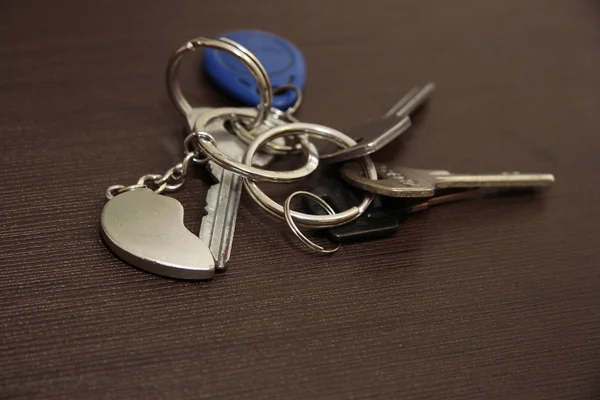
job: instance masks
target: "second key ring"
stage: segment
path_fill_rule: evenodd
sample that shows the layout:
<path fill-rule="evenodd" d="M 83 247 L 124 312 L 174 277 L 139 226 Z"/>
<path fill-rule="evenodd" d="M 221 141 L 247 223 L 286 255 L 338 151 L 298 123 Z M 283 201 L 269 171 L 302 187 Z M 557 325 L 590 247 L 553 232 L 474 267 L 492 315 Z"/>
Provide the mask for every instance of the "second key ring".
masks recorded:
<path fill-rule="evenodd" d="M 270 140 L 273 133 L 278 133 L 278 136 L 293 135 L 298 135 L 299 131 L 305 135 L 299 135 L 304 141 L 309 143 L 307 136 L 312 136 L 323 139 L 335 144 L 342 149 L 356 145 L 356 141 L 343 133 L 331 128 L 322 125 L 303 123 L 290 123 L 270 130 L 258 136 L 249 146 L 244 157 L 244 163 L 250 164 L 255 153 L 265 143 Z M 313 215 L 290 210 L 289 214 L 297 224 L 308 227 L 317 228 L 329 228 L 343 225 L 354 220 L 364 213 L 375 197 L 375 194 L 366 192 L 360 204 L 339 213 L 327 215 Z M 244 178 L 244 185 L 249 194 L 261 208 L 276 217 L 284 219 L 286 213 L 283 206 L 277 203 L 269 197 L 258 187 L 257 183 Z M 368 155 L 358 159 L 366 176 L 373 180 L 377 180 L 377 171 L 374 163 Z"/>
<path fill-rule="evenodd" d="M 182 57 L 185 53 L 194 51 L 200 47 L 206 47 L 221 50 L 231 54 L 243 63 L 257 82 L 259 90 L 260 101 L 258 105 L 258 112 L 256 117 L 249 126 L 251 131 L 255 129 L 263 123 L 272 107 L 273 99 L 273 89 L 267 73 L 265 69 L 258 59 L 244 47 L 237 43 L 226 38 L 214 39 L 199 37 L 189 41 L 175 51 L 169 60 L 166 75 L 166 80 L 168 92 L 171 99 L 175 106 L 182 115 L 187 118 L 192 110 L 192 107 L 183 94 L 177 79 L 177 73 L 180 61 Z"/>
<path fill-rule="evenodd" d="M 284 143 L 277 143 L 270 141 L 265 144 L 263 152 L 275 155 L 287 155 L 299 152 L 297 146 L 291 146 Z M 247 144 L 251 144 L 256 137 L 257 136 L 253 134 L 238 120 L 231 120 L 231 127 L 236 136 L 241 140 Z M 285 121 L 286 123 L 299 122 L 295 117 L 277 109 L 273 108 L 267 119 L 272 118 L 279 121 Z"/>
<path fill-rule="evenodd" d="M 194 133 L 198 138 L 197 143 L 200 151 L 215 163 L 223 168 L 231 171 L 238 175 L 253 181 L 265 181 L 283 183 L 295 182 L 309 175 L 317 169 L 319 162 L 319 155 L 315 146 L 300 134 L 298 147 L 306 156 L 306 163 L 298 169 L 286 171 L 276 171 L 259 168 L 252 166 L 252 156 L 247 163 L 242 163 L 230 157 L 219 149 L 211 135 L 204 131 L 204 127 L 216 118 L 245 116 L 252 115 L 244 109 L 221 108 L 208 111 L 198 117 L 194 125 Z M 257 136 L 257 141 L 260 137 L 261 144 L 286 135 L 293 131 L 298 133 L 314 131 L 316 124 L 294 123 L 274 127 Z"/>

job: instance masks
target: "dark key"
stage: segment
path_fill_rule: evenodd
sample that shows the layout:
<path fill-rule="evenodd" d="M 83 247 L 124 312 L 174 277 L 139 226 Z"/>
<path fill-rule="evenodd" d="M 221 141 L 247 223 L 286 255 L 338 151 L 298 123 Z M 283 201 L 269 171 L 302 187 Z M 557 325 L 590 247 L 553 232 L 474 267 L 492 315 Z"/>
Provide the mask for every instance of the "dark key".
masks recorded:
<path fill-rule="evenodd" d="M 377 196 L 369 208 L 358 218 L 354 221 L 345 225 L 325 230 L 327 235 L 331 240 L 344 243 L 373 240 L 392 236 L 398 230 L 399 224 L 399 214 L 402 214 L 396 210 L 389 212 L 384 209 L 382 200 Z M 311 192 L 322 198 L 333 208 L 335 212 L 340 212 L 359 204 L 362 197 L 355 189 L 338 179 L 329 179 Z M 304 204 L 312 214 L 323 215 L 327 213 L 316 203 L 307 199 Z"/>
<path fill-rule="evenodd" d="M 348 243 L 373 240 L 393 236 L 399 228 L 399 224 L 405 221 L 413 213 L 424 211 L 432 206 L 470 199 L 479 198 L 485 196 L 486 192 L 480 189 L 462 191 L 450 190 L 439 191 L 439 195 L 425 199 L 409 198 L 390 198 L 377 196 L 367 211 L 354 221 L 339 227 L 325 229 L 326 234 L 331 240 L 343 243 Z M 329 179 L 312 192 L 323 199 L 333 208 L 336 213 L 358 205 L 362 197 L 361 193 L 349 185 L 338 179 Z M 325 211 L 313 201 L 308 200 L 304 202 L 310 213 L 321 215 L 326 215 Z"/>

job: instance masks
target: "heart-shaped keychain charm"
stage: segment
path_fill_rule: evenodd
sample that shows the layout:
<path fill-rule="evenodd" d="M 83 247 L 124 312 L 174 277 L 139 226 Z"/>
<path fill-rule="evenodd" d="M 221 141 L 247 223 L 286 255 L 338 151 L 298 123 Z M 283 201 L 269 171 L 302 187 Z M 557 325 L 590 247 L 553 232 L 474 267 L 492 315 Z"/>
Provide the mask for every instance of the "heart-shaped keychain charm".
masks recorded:
<path fill-rule="evenodd" d="M 184 209 L 180 202 L 172 198 L 156 194 L 148 189 L 136 189 L 116 196 L 105 204 L 101 217 L 101 228 L 103 237 L 109 248 L 118 256 L 133 266 L 158 275 L 182 279 L 209 279 L 213 277 L 215 269 L 215 262 L 207 244 L 184 227 L 183 220 Z"/>

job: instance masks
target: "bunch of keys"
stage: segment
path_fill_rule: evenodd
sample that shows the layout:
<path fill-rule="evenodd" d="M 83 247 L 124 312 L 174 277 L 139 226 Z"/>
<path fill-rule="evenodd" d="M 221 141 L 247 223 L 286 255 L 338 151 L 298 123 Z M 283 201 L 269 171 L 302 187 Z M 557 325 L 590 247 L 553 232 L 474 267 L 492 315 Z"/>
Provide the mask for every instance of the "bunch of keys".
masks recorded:
<path fill-rule="evenodd" d="M 301 87 L 287 84 L 272 86 L 269 74 L 256 55 L 236 41 L 226 37 L 217 39 L 197 38 L 187 42 L 170 57 L 167 69 L 167 86 L 171 100 L 186 122 L 189 133 L 183 142 L 183 160 L 163 174 L 146 174 L 133 185 L 112 185 L 106 191 L 107 202 L 101 214 L 101 230 L 104 241 L 115 254 L 132 265 L 152 273 L 173 278 L 206 280 L 225 269 L 231 253 L 238 207 L 243 186 L 260 208 L 285 221 L 300 240 L 312 249 L 322 253 L 334 253 L 340 246 L 326 249 L 312 242 L 299 230 L 298 226 L 350 233 L 330 236 L 339 242 L 352 241 L 353 231 L 370 213 L 372 203 L 381 201 L 378 196 L 418 198 L 418 202 L 404 208 L 405 214 L 435 204 L 468 197 L 477 187 L 546 187 L 555 180 L 551 174 L 530 174 L 508 173 L 492 175 L 455 175 L 445 171 L 426 171 L 397 166 L 376 165 L 368 156 L 386 145 L 411 127 L 411 114 L 426 101 L 434 90 L 433 83 L 412 89 L 384 115 L 342 132 L 326 126 L 298 121 L 293 114 L 302 101 Z M 194 108 L 187 101 L 176 79 L 178 66 L 182 56 L 201 47 L 208 48 L 214 62 L 216 52 L 224 53 L 230 58 L 227 65 L 236 71 L 244 68 L 248 71 L 242 80 L 255 80 L 258 91 L 258 101 L 248 107 L 213 108 Z M 163 195 L 183 187 L 189 167 L 196 164 L 205 164 L 216 182 L 209 188 L 199 234 L 193 234 L 183 226 L 183 207 L 177 200 Z M 292 193 L 282 205 L 269 198 L 259 187 L 260 182 L 292 183 L 305 178 L 316 170 L 320 163 L 339 164 L 340 176 L 322 191 Z M 302 157 L 302 167 L 285 172 L 266 169 L 274 157 Z M 293 104 L 284 111 L 273 107 L 274 95 L 291 90 L 295 93 Z M 334 201 L 344 197 L 330 193 L 350 193 L 340 179 L 361 190 L 361 197 L 349 202 Z M 321 156 L 311 138 L 323 139 L 336 145 L 340 150 Z M 291 202 L 296 195 L 310 199 L 309 213 L 291 210 Z M 462 192 L 440 196 L 439 189 L 453 188 Z M 243 90 L 246 101 L 255 101 Z"/>

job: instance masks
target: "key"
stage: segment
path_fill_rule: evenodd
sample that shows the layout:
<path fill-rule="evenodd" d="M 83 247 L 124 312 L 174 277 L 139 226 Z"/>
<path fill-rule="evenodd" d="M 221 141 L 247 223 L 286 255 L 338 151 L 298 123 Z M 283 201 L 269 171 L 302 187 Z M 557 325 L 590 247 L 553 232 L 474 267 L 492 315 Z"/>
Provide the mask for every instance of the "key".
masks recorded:
<path fill-rule="evenodd" d="M 391 197 L 433 197 L 437 189 L 500 188 L 541 188 L 550 186 L 554 181 L 554 176 L 550 174 L 522 174 L 518 172 L 507 172 L 496 174 L 454 174 L 444 170 L 425 170 L 398 166 L 377 164 L 379 180 L 369 180 L 363 176 L 359 167 L 353 163 L 347 163 L 341 169 L 341 176 L 345 181 L 354 186 L 373 193 Z"/>
<path fill-rule="evenodd" d="M 391 237 L 398 231 L 400 224 L 408 219 L 412 214 L 424 211 L 434 206 L 460 201 L 484 198 L 495 193 L 480 189 L 470 189 L 457 192 L 438 194 L 428 199 L 416 198 L 394 198 L 377 196 L 369 208 L 357 219 L 345 225 L 324 230 L 327 237 L 332 241 L 338 243 L 354 243 Z M 352 187 L 338 180 L 331 179 L 311 192 L 324 199 L 337 213 L 359 203 L 360 196 L 355 193 Z M 325 211 L 313 201 L 307 199 L 304 205 L 311 214 L 325 215 Z"/>
<path fill-rule="evenodd" d="M 382 200 L 378 195 L 366 211 L 362 215 L 352 222 L 339 227 L 331 228 L 325 230 L 326 234 L 331 241 L 342 243 L 347 243 L 384 238 L 391 236 L 396 232 L 399 226 L 398 220 L 383 208 Z M 333 209 L 336 213 L 350 208 L 359 204 L 362 197 L 357 192 L 358 190 L 338 179 L 328 179 L 311 192 L 326 201 Z M 326 215 L 326 211 L 315 202 L 309 199 L 305 199 L 305 206 L 311 214 Z"/>
<path fill-rule="evenodd" d="M 426 102 L 435 88 L 434 83 L 429 83 L 420 88 L 416 87 L 411 90 L 386 113 L 383 117 L 367 121 L 344 132 L 359 142 L 357 145 L 325 155 L 319 156 L 322 161 L 328 163 L 337 163 L 357 158 L 371 154 L 379 150 L 385 146 L 407 130 L 411 125 L 410 115 Z"/>
<path fill-rule="evenodd" d="M 238 175 L 221 167 L 209 160 L 207 167 L 215 182 L 209 189 L 206 197 L 205 214 L 201 222 L 199 237 L 207 244 L 216 262 L 215 267 L 219 271 L 225 269 L 230 256 L 242 187 L 242 178 Z M 247 146 L 234 135 L 227 131 L 224 120 L 216 120 L 208 125 L 205 130 L 213 136 L 219 149 L 237 161 L 241 161 Z M 192 130 L 197 118 L 211 109 L 203 108 L 194 110 L 187 119 Z M 259 166 L 266 166 L 273 159 L 271 155 L 260 153 L 254 158 L 254 163 Z M 269 121 L 265 128 L 274 124 L 283 124 L 282 120 Z"/>

